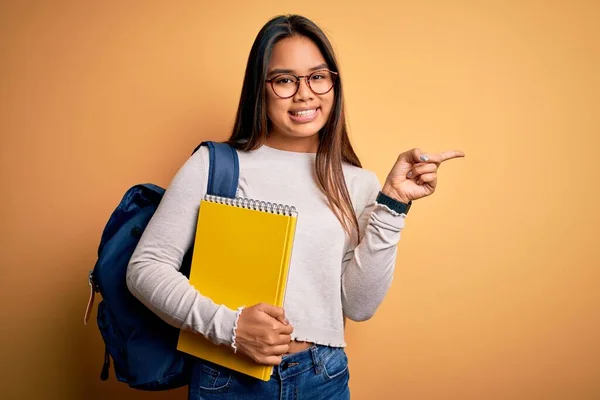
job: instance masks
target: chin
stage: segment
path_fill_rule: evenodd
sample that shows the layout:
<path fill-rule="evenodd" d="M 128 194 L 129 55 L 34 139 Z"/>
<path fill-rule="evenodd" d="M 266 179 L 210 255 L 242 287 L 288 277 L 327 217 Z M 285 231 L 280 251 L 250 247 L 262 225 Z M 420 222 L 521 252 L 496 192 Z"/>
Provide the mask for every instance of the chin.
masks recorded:
<path fill-rule="evenodd" d="M 296 130 L 292 130 L 288 131 L 288 133 L 289 137 L 297 139 L 305 139 L 313 137 L 318 135 L 319 130 L 314 130 L 314 129 L 309 131 L 307 130 L 301 130 L 303 131 Z"/>
<path fill-rule="evenodd" d="M 318 134 L 321 129 L 325 126 L 325 122 L 319 123 L 308 124 L 301 126 L 289 126 L 287 130 L 288 134 L 295 137 L 300 138 L 307 138 Z"/>

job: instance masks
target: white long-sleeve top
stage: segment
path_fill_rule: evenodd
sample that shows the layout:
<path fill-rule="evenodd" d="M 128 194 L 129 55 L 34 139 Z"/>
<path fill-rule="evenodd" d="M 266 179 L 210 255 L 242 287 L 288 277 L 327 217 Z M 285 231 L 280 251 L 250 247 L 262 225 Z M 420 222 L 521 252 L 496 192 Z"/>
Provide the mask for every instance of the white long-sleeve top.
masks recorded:
<path fill-rule="evenodd" d="M 376 175 L 371 171 L 345 164 L 343 168 L 346 182 L 360 226 L 360 240 L 358 244 L 348 236 L 329 206 L 325 195 L 318 186 L 314 174 L 315 154 L 284 151 L 264 146 L 254 151 L 238 151 L 240 163 L 240 176 L 237 196 L 294 206 L 299 211 L 284 304 L 285 313 L 294 330 L 292 339 L 344 348 L 344 316 L 356 321 L 369 320 L 381 303 L 391 284 L 396 261 L 397 246 L 406 215 L 396 213 L 374 201 L 381 187 Z M 206 194 L 208 177 L 209 155 L 206 147 L 202 147 L 186 161 L 171 181 L 159 206 L 142 235 L 128 266 L 127 285 L 132 294 L 170 325 L 204 335 L 217 344 L 232 344 L 237 312 L 214 302 L 195 289 L 179 271 L 183 257 L 193 244 L 200 201 Z"/>

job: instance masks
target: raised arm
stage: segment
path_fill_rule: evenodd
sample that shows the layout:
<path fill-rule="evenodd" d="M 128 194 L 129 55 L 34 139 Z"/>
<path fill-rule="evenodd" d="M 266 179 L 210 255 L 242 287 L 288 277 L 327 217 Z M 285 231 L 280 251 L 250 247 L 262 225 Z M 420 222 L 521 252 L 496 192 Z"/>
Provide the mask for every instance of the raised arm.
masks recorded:
<path fill-rule="evenodd" d="M 367 205 L 359 218 L 361 242 L 344 256 L 342 278 L 342 298 L 344 315 L 353 320 L 361 321 L 371 318 L 387 292 L 392 281 L 396 260 L 397 246 L 404 223 L 405 214 L 396 212 L 375 202 L 379 189 L 379 183 L 374 176 Z M 391 170 L 381 191 L 387 196 L 398 202 L 406 204 L 434 193 L 437 185 L 437 171 L 441 163 L 451 159 L 464 157 L 464 152 L 456 150 L 434 153 L 424 153 L 417 147 L 400 154 Z"/>

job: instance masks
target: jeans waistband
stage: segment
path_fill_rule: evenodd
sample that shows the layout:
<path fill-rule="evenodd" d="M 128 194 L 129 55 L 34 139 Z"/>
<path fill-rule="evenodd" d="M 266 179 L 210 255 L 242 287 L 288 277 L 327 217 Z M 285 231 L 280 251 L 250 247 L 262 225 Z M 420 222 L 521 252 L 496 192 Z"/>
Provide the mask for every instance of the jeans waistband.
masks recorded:
<path fill-rule="evenodd" d="M 282 356 L 282 361 L 278 366 L 274 366 L 272 376 L 284 380 L 307 371 L 308 370 L 313 369 L 315 374 L 320 374 L 324 363 L 336 352 L 343 351 L 345 349 L 319 345 L 312 345 L 311 347 L 299 352 Z"/>

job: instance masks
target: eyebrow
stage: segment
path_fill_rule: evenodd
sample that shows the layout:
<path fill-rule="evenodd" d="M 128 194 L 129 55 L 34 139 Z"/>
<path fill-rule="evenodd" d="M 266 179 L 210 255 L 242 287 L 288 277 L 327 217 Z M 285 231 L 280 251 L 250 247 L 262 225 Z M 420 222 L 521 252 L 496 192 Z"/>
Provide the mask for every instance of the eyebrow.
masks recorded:
<path fill-rule="evenodd" d="M 294 74 L 295 72 L 294 70 L 288 69 L 273 69 L 275 70 L 271 70 L 268 74 L 268 76 L 270 76 L 278 74 Z M 310 73 L 311 72 L 329 67 L 326 63 L 323 63 L 309 69 Z"/>

